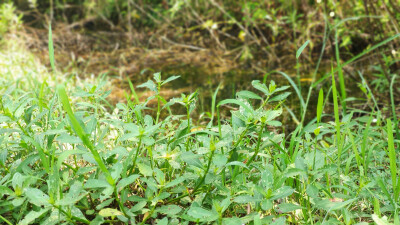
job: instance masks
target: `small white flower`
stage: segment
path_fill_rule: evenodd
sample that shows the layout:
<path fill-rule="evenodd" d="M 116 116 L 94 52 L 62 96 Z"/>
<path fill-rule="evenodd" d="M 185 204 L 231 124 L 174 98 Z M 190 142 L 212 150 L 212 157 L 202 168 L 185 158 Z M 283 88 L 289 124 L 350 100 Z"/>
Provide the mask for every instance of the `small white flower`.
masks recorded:
<path fill-rule="evenodd" d="M 318 0 L 316 1 L 318 4 L 322 2 L 322 0 Z"/>
<path fill-rule="evenodd" d="M 336 14 L 332 11 L 333 12 L 330 12 L 329 16 L 332 17 L 336 16 L 334 15 Z"/>
<path fill-rule="evenodd" d="M 216 29 L 218 28 L 218 24 L 217 23 L 213 23 L 213 26 L 212 24 L 211 29 L 215 30 Z"/>
<path fill-rule="evenodd" d="M 375 123 L 377 122 L 377 119 L 373 119 L 372 122 Z"/>
<path fill-rule="evenodd" d="M 396 55 L 397 51 L 393 49 L 392 52 L 391 50 L 392 55 Z"/>

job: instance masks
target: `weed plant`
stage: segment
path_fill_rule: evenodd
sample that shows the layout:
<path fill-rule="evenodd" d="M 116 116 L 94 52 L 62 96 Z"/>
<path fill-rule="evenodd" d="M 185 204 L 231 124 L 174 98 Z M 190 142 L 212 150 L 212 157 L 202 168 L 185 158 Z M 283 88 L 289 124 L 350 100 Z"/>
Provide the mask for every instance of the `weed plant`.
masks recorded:
<path fill-rule="evenodd" d="M 353 117 L 355 111 L 344 110 L 343 100 L 336 88 L 335 74 L 340 72 L 340 63 L 338 68 L 332 68 L 330 94 L 326 95 L 320 89 L 315 119 L 303 126 L 303 119 L 296 130 L 287 136 L 278 132 L 282 124 L 279 120 L 285 99 L 289 96 L 289 86 L 278 87 L 274 82 L 253 81 L 251 85 L 257 92 L 244 90 L 236 93 L 236 98 L 217 101 L 218 88 L 213 96 L 211 117 L 207 126 L 197 126 L 191 116 L 196 108 L 197 92 L 167 101 L 160 94 L 161 87 L 179 77 L 175 75 L 164 80 L 160 73 L 155 73 L 153 79 L 135 88 L 147 88 L 154 94 L 141 103 L 132 84 L 131 95 L 126 96 L 126 103 L 118 103 L 111 115 L 106 109 L 105 99 L 109 93 L 104 87 L 106 83 L 103 79 L 74 90 L 65 86 L 74 84 L 72 80 L 50 84 L 44 80 L 26 81 L 30 78 L 1 80 L 0 116 L 0 220 L 6 224 L 252 224 L 368 224 L 374 222 L 378 224 L 400 224 L 399 218 L 400 184 L 397 115 L 387 119 L 377 108 L 361 117 Z M 185 110 L 185 115 L 175 115 L 171 106 L 179 103 Z M 221 108 L 229 105 L 233 109 L 228 117 L 221 115 Z M 325 104 L 333 102 L 333 112 L 324 112 Z M 54 76 L 58 75 L 54 65 L 54 57 L 51 53 L 50 58 Z M 148 103 L 154 99 L 158 102 L 155 109 L 150 108 Z M 365 89 L 369 98 L 374 98 L 370 89 L 365 83 Z M 168 113 L 165 119 L 159 115 L 164 112 Z M 49 38 L 50 53 L 54 52 Z M 24 82 L 33 85 L 25 89 Z M 306 45 L 298 50 L 298 57 Z M 306 100 L 302 109 L 307 111 Z M 156 111 L 154 118 L 149 110 Z"/>

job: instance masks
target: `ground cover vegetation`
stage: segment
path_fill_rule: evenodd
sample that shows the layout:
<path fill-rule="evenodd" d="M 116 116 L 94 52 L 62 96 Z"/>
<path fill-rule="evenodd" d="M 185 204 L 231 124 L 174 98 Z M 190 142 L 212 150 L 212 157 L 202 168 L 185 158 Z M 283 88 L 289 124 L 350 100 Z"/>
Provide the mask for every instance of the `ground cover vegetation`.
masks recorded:
<path fill-rule="evenodd" d="M 21 17 L 16 16 L 12 4 L 3 4 L 0 13 L 0 127 L 0 220 L 6 224 L 290 224 L 400 224 L 399 215 L 400 198 L 399 145 L 400 134 L 396 107 L 398 87 L 395 72 L 389 70 L 397 63 L 392 49 L 400 34 L 393 33 L 363 51 L 343 60 L 340 55 L 339 32 L 333 33 L 334 43 L 330 71 L 318 80 L 316 71 L 312 76 L 313 84 L 304 91 L 294 78 L 283 72 L 276 72 L 291 85 L 278 85 L 268 73 L 262 79 L 249 82 L 248 90 L 236 91 L 232 98 L 222 99 L 218 95 L 220 86 L 211 93 L 210 110 L 201 119 L 193 117 L 198 108 L 199 92 L 183 93 L 178 97 L 167 99 L 162 95 L 162 89 L 171 83 L 179 81 L 179 76 L 164 76 L 159 72 L 154 73 L 149 80 L 137 86 L 128 80 L 129 88 L 125 94 L 125 100 L 113 105 L 106 100 L 110 93 L 110 79 L 104 75 L 82 79 L 62 72 L 56 65 L 51 25 L 48 30 L 49 67 L 44 66 L 26 47 L 26 43 L 15 31 L 21 24 Z M 382 77 L 379 83 L 368 82 L 368 78 L 359 72 L 361 93 L 365 95 L 364 107 L 357 107 L 346 87 L 343 68 L 353 62 L 388 46 L 393 57 L 384 57 L 385 70 L 389 77 Z M 284 111 L 290 111 L 297 127 L 287 134 L 280 117 Z M 297 63 L 313 41 L 304 41 L 293 53 Z M 285 102 L 291 96 L 297 99 L 300 110 L 294 113 Z M 139 89 L 148 89 L 150 94 L 143 102 L 137 94 Z M 318 93 L 315 107 L 310 107 L 312 92 Z M 323 45 L 319 58 L 320 62 L 326 49 Z M 387 102 L 375 93 L 381 93 L 388 98 Z M 306 114 L 313 114 L 313 119 L 306 119 Z M 323 44 L 327 43 L 328 37 L 325 32 Z"/>

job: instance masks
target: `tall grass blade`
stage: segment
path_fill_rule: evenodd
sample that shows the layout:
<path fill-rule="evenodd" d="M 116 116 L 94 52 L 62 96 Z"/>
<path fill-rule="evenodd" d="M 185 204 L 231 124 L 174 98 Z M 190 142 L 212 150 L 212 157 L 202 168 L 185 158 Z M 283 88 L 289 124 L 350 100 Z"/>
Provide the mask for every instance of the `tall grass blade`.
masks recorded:
<path fill-rule="evenodd" d="M 298 59 L 303 51 L 307 46 L 310 42 L 310 40 L 308 40 L 297 50 L 296 55 L 296 59 Z"/>
<path fill-rule="evenodd" d="M 211 128 L 213 123 L 215 111 L 216 102 L 216 98 L 219 90 L 221 86 L 221 84 L 219 84 L 212 97 L 211 110 L 211 119 L 208 125 L 206 126 L 209 128 Z"/>
<path fill-rule="evenodd" d="M 338 38 L 338 31 L 336 31 L 335 34 L 335 51 L 337 66 L 338 73 L 339 77 L 339 81 L 341 94 L 341 102 L 343 110 L 343 114 L 347 113 L 346 112 L 346 101 L 345 101 L 347 97 L 344 79 L 343 74 L 342 66 L 341 65 L 339 49 Z"/>
<path fill-rule="evenodd" d="M 397 174 L 396 155 L 394 145 L 394 140 L 393 135 L 392 124 L 390 119 L 387 119 L 387 125 L 388 145 L 388 154 L 389 158 L 391 175 L 393 188 L 395 201 L 397 201 L 398 197 L 398 192 L 396 187 L 397 179 Z"/>
<path fill-rule="evenodd" d="M 337 92 L 335 80 L 335 76 L 333 70 L 333 66 L 332 68 L 332 91 L 334 106 L 334 114 L 335 120 L 336 136 L 337 140 L 338 156 L 338 169 L 340 169 L 341 156 L 341 152 L 342 148 L 341 141 L 340 127 L 339 110 L 337 96 Z"/>
<path fill-rule="evenodd" d="M 53 71 L 55 72 L 56 71 L 55 67 L 54 50 L 52 35 L 52 30 L 51 23 L 49 24 L 48 41 L 49 57 L 51 66 Z"/>
<path fill-rule="evenodd" d="M 324 105 L 323 102 L 324 102 L 324 98 L 323 89 L 321 88 L 319 92 L 317 107 L 317 123 L 320 123 Z"/>
<path fill-rule="evenodd" d="M 395 82 L 395 78 L 396 80 L 397 75 L 393 75 L 390 86 L 390 96 L 392 112 L 393 120 L 396 130 L 396 138 L 399 139 L 400 139 L 400 134 L 398 125 L 398 121 L 396 113 L 394 100 L 393 89 L 393 85 Z"/>
<path fill-rule="evenodd" d="M 98 164 L 100 168 L 106 176 L 107 181 L 111 184 L 109 185 L 114 185 L 115 183 L 113 178 L 112 178 L 110 173 L 106 167 L 101 157 L 90 140 L 89 139 L 88 135 L 81 126 L 75 116 L 73 112 L 66 93 L 65 89 L 63 85 L 58 85 L 57 90 L 60 101 L 63 106 L 64 109 L 67 113 L 69 117 L 71 124 L 79 138 L 80 138 L 85 146 L 89 149 L 93 156 L 95 160 Z"/>

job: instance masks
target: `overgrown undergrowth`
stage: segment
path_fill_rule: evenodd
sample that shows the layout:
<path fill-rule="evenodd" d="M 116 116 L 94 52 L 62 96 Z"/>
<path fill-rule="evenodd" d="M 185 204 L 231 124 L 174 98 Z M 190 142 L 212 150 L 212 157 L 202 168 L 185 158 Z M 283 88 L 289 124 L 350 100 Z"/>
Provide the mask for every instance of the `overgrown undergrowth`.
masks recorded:
<path fill-rule="evenodd" d="M 257 92 L 241 91 L 236 94 L 236 99 L 217 100 L 218 89 L 214 92 L 208 126 L 197 126 L 190 116 L 196 109 L 197 92 L 167 101 L 160 94 L 163 85 L 178 78 L 174 76 L 163 80 L 160 73 L 155 73 L 153 79 L 137 87 L 150 89 L 154 94 L 141 103 L 132 84 L 126 103 L 118 103 L 111 114 L 107 109 L 107 81 L 101 78 L 81 83 L 77 80 L 64 78 L 57 72 L 50 73 L 17 45 L 4 44 L 1 54 L 0 149 L 0 220 L 8 224 L 205 224 L 363 224 L 374 222 L 378 224 L 399 224 L 399 204 L 400 182 L 398 168 L 399 131 L 396 116 L 385 118 L 380 111 L 373 111 L 361 117 L 353 117 L 353 111 L 343 111 L 339 101 L 333 72 L 331 90 L 326 97 L 321 90 L 315 119 L 286 136 L 277 132 L 282 125 L 279 118 L 290 87 L 277 87 L 273 81 L 264 82 L 254 81 L 250 83 Z M 187 111 L 184 115 L 176 115 L 171 107 L 177 103 Z M 233 108 L 230 115 L 220 116 L 220 109 L 228 105 Z M 324 112 L 326 102 L 334 102 L 334 112 Z M 158 103 L 155 109 L 149 109 L 148 101 L 154 100 Z M 159 117 L 165 111 L 168 117 Z"/>

